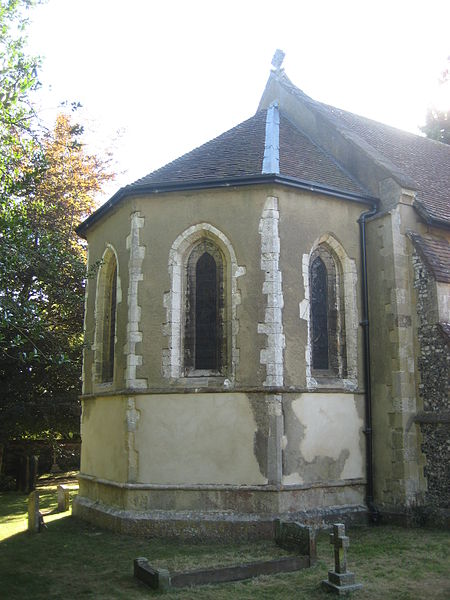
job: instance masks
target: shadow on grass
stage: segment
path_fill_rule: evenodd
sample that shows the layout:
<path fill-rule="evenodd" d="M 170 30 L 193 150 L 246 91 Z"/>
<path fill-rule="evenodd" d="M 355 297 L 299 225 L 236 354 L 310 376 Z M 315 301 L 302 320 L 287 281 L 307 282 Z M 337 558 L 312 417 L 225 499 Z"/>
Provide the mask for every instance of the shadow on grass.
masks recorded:
<path fill-rule="evenodd" d="M 10 492 L 0 492 L 0 518 L 7 517 L 16 516 L 23 514 L 24 510 L 26 510 L 27 496 L 22 493 L 9 491 Z"/>
<path fill-rule="evenodd" d="M 28 495 L 21 492 L 9 492 L 0 492 L 0 519 L 5 518 L 18 517 L 27 513 L 28 507 Z M 55 490 L 45 489 L 39 489 L 39 503 L 41 512 L 46 513 L 52 512 L 55 508 L 57 496 Z"/>
<path fill-rule="evenodd" d="M 133 574 L 133 560 L 138 556 L 146 556 L 153 564 L 170 567 L 174 570 L 198 568 L 202 566 L 248 562 L 259 556 L 273 557 L 278 551 L 275 545 L 266 542 L 225 546 L 214 544 L 185 544 L 172 540 L 136 538 L 98 529 L 67 514 L 56 520 L 48 523 L 48 529 L 38 534 L 24 532 L 14 535 L 0 543 L 0 575 L 2 582 L 2 596 L 9 599 L 30 597 L 34 599 L 91 597 L 96 598 L 146 598 L 160 595 L 134 579 Z M 258 594 L 254 583 L 239 583 L 239 595 L 230 597 L 255 598 L 264 598 L 266 592 L 281 584 L 287 594 L 291 588 L 294 575 L 286 575 L 283 581 L 272 578 L 263 578 L 259 583 L 263 595 Z M 165 598 L 210 598 L 219 594 L 216 599 L 228 598 L 233 592 L 235 583 L 208 588 L 198 588 L 171 593 Z M 284 597 L 273 593 L 270 597 Z"/>
<path fill-rule="evenodd" d="M 228 545 L 212 543 L 202 544 L 181 543 L 175 540 L 136 538 L 101 529 L 73 517 L 67 512 L 47 516 L 48 529 L 38 534 L 10 530 L 12 535 L 0 543 L 0 596 L 10 600 L 28 598 L 35 600 L 89 597 L 99 600 L 116 598 L 130 600 L 159 597 L 159 593 L 151 590 L 133 578 L 133 559 L 144 555 L 151 564 L 173 570 L 186 570 L 277 557 L 278 549 L 268 542 Z M 355 594 L 355 599 L 381 600 L 386 598 L 399 600 L 423 598 L 446 599 L 450 597 L 449 576 L 448 532 L 436 530 L 419 530 L 380 526 L 375 528 L 363 527 L 350 530 L 349 566 L 364 585 L 364 590 Z M 318 538 L 319 561 L 316 567 L 295 573 L 268 577 L 241 582 L 179 590 L 164 595 L 164 600 L 227 600 L 231 598 L 250 600 L 281 600 L 293 598 L 300 600 L 320 600 L 330 597 L 319 588 L 333 562 L 332 549 L 326 532 L 321 532 Z M 1 513 L 24 518 L 27 497 L 12 492 L 0 496 Z M 43 512 L 54 507 L 56 499 L 55 490 L 42 490 Z"/>

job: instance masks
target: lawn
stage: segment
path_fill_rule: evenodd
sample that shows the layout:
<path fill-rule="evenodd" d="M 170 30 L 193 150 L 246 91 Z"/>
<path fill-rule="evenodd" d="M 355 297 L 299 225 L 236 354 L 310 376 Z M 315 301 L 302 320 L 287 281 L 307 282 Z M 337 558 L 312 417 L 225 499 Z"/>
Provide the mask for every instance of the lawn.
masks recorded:
<path fill-rule="evenodd" d="M 229 545 L 205 544 L 185 544 L 173 541 L 134 538 L 102 530 L 73 518 L 69 512 L 48 515 L 44 518 L 48 528 L 39 534 L 28 534 L 26 517 L 27 497 L 15 492 L 0 493 L 0 599 L 74 599 L 81 598 L 110 599 L 121 598 L 129 600 L 157 597 L 182 600 L 269 599 L 321 599 L 333 597 L 319 588 L 333 562 L 332 550 L 326 532 L 321 532 L 318 541 L 318 562 L 313 568 L 294 573 L 254 579 L 242 582 L 179 590 L 161 595 L 133 578 L 133 558 L 146 556 L 151 564 L 175 570 L 188 569 L 273 558 L 287 554 L 269 542 Z M 350 530 L 349 567 L 355 572 L 357 581 L 364 583 L 364 588 L 354 594 L 354 599 L 450 599 L 450 535 L 447 531 L 428 529 L 406 529 L 379 525 L 375 527 L 358 527 Z M 40 479 L 41 510 L 47 514 L 56 507 L 56 488 L 54 480 Z"/>

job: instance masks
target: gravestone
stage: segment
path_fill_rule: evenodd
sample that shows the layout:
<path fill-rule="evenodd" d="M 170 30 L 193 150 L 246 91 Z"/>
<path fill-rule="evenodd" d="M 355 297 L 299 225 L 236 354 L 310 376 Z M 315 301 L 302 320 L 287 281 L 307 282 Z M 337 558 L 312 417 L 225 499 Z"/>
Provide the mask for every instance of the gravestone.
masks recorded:
<path fill-rule="evenodd" d="M 64 512 L 69 510 L 70 502 L 69 488 L 63 485 L 58 485 L 57 490 L 57 494 L 58 512 Z"/>
<path fill-rule="evenodd" d="M 317 555 L 316 548 L 316 538 L 315 531 L 312 527 L 296 522 L 290 522 L 277 519 L 275 522 L 275 542 L 281 547 L 287 550 L 296 552 L 298 554 L 309 557 L 311 566 L 316 562 Z"/>
<path fill-rule="evenodd" d="M 249 578 L 297 571 L 312 566 L 316 560 L 316 542 L 315 529 L 297 522 L 288 522 L 277 519 L 275 523 L 275 541 L 280 547 L 295 552 L 293 556 L 284 557 L 271 560 L 242 563 L 233 565 L 182 572 L 173 572 L 152 566 L 145 557 L 135 558 L 134 563 L 134 576 L 154 589 L 165 590 L 176 588 L 244 580 Z"/>
<path fill-rule="evenodd" d="M 134 560 L 134 576 L 148 585 L 153 589 L 157 589 L 161 591 L 167 590 L 171 588 L 171 579 L 169 571 L 166 569 L 152 567 L 148 562 L 147 558 L 143 557 L 139 557 Z"/>
<path fill-rule="evenodd" d="M 40 532 L 40 521 L 41 517 L 39 509 L 39 491 L 34 491 L 29 494 L 28 500 L 28 531 L 35 533 Z"/>
<path fill-rule="evenodd" d="M 330 536 L 330 542 L 334 547 L 334 571 L 328 571 L 328 580 L 322 580 L 322 586 L 325 590 L 334 592 L 339 595 L 343 595 L 362 588 L 362 584 L 355 583 L 355 576 L 353 572 L 347 571 L 347 550 L 349 546 L 349 538 L 345 534 L 345 524 L 333 524 L 333 532 Z"/>
<path fill-rule="evenodd" d="M 57 463 L 57 451 L 55 447 L 53 450 L 53 462 L 51 468 L 51 473 L 58 473 L 62 471 Z"/>

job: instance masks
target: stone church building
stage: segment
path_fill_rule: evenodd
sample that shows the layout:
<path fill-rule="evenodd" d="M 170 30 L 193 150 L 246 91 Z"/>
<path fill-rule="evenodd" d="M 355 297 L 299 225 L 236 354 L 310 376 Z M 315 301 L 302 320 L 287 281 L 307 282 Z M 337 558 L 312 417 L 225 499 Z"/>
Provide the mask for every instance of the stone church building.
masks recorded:
<path fill-rule="evenodd" d="M 449 517 L 449 498 L 450 180 L 450 147 L 312 100 L 292 83 L 279 65 L 272 70 L 255 115 L 222 135 L 122 189 L 77 228 L 89 244 L 89 266 L 96 274 L 88 279 L 86 298 L 80 491 L 74 506 L 74 514 L 118 531 L 179 536 L 271 536 L 276 517 L 317 522 L 341 515 L 402 520 L 420 510 Z"/>

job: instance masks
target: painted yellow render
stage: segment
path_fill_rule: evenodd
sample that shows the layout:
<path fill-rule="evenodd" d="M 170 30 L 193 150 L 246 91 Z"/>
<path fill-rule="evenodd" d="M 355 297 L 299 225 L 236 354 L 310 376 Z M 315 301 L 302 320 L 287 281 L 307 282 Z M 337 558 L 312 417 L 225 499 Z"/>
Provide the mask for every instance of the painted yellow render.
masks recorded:
<path fill-rule="evenodd" d="M 299 449 L 305 461 L 312 462 L 318 457 L 328 457 L 337 460 L 342 451 L 348 450 L 349 453 L 339 479 L 364 478 L 364 463 L 360 443 L 360 433 L 363 426 L 363 419 L 359 416 L 354 396 L 347 394 L 335 394 L 303 394 L 292 403 L 292 408 L 295 415 L 304 428 L 304 434 L 300 442 Z"/>
<path fill-rule="evenodd" d="M 135 441 L 139 454 L 138 481 L 159 484 L 242 484 L 251 485 L 266 484 L 267 480 L 261 473 L 254 452 L 254 436 L 257 428 L 248 397 L 241 393 L 219 394 L 192 394 L 186 395 L 177 394 L 169 395 L 136 396 L 136 409 L 141 413 L 135 436 Z"/>
<path fill-rule="evenodd" d="M 82 432 L 81 472 L 88 475 L 93 475 L 100 479 L 104 479 L 122 482 L 127 481 L 128 473 L 128 453 L 126 447 L 126 435 L 127 431 L 126 418 L 126 403 L 122 397 L 102 397 L 83 401 L 83 407 L 81 424 Z"/>

